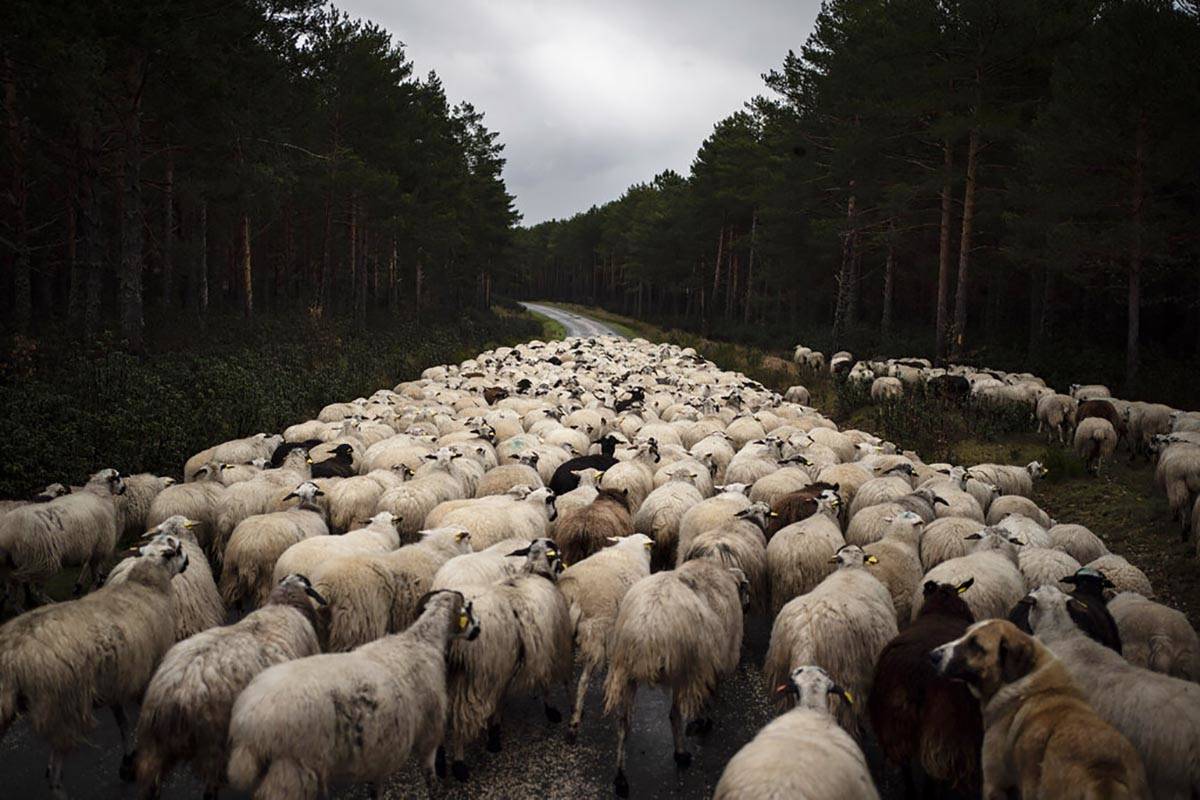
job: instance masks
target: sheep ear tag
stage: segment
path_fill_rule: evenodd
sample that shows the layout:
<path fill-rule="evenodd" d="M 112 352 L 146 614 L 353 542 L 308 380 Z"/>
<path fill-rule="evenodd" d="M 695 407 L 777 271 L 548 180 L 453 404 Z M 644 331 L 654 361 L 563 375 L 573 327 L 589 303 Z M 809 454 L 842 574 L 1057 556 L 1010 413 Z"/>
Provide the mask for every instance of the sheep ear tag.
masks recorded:
<path fill-rule="evenodd" d="M 458 626 L 459 630 L 465 630 L 469 623 L 469 619 L 467 613 L 461 613 L 458 617 Z"/>

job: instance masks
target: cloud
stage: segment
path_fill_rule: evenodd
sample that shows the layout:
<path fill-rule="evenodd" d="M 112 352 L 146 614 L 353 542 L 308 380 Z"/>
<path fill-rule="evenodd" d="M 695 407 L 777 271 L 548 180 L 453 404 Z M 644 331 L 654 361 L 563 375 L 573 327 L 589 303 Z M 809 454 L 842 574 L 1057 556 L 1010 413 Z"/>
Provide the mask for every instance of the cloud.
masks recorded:
<path fill-rule="evenodd" d="M 632 183 L 646 180 L 667 167 L 685 173 L 697 149 L 716 121 L 739 109 L 746 100 L 764 91 L 760 74 L 781 63 L 787 49 L 799 49 L 809 34 L 819 6 L 818 0 L 736 3 L 696 0 L 582 2 L 578 0 L 344 0 L 339 5 L 351 15 L 376 21 L 402 42 L 419 75 L 434 69 L 441 77 L 451 101 L 468 100 L 486 114 L 485 122 L 506 145 L 506 180 L 528 224 L 569 215 L 614 198 Z"/>

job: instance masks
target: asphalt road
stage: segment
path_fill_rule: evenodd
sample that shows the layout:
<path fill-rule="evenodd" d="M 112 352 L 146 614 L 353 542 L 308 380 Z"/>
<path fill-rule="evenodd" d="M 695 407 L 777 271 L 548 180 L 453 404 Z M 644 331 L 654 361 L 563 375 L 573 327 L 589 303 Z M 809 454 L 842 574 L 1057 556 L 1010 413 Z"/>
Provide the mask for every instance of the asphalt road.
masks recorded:
<path fill-rule="evenodd" d="M 566 328 L 566 335 L 583 337 L 596 336 L 615 336 L 624 338 L 619 332 L 603 322 L 555 307 L 537 303 L 524 302 L 520 303 L 529 310 L 551 318 L 560 323 Z"/>

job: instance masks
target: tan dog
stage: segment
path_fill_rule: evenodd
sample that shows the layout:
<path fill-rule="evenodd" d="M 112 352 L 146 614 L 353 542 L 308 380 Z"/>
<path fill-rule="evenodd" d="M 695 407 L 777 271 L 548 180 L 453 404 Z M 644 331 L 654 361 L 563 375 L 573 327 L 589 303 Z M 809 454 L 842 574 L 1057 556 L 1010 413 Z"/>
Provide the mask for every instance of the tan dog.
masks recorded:
<path fill-rule="evenodd" d="M 991 620 L 973 624 L 964 636 L 932 651 L 930 656 L 941 675 L 966 682 L 982 703 L 984 732 L 982 755 L 983 800 L 1003 800 L 1009 790 L 1017 789 L 1022 800 L 1102 800 L 1151 797 L 1142 761 L 1127 739 L 1095 713 L 1070 678 L 1063 664 L 1042 644 L 1005 620 Z"/>

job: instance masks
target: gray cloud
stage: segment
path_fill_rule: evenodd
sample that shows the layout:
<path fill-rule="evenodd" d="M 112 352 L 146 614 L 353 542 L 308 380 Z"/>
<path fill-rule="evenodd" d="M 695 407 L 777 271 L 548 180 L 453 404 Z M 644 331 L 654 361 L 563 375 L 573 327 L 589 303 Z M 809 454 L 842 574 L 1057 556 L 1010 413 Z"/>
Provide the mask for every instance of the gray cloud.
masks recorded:
<path fill-rule="evenodd" d="M 698 147 L 717 120 L 739 109 L 746 100 L 764 90 L 760 74 L 781 63 L 787 49 L 799 49 L 812 27 L 820 0 L 741 2 L 690 0 L 583 2 L 579 0 L 343 0 L 338 4 L 352 15 L 376 21 L 403 43 L 419 74 L 434 70 L 441 76 L 451 102 L 467 99 L 486 114 L 486 122 L 506 144 L 506 180 L 528 224 L 569 215 L 618 196 L 625 188 L 670 167 L 685 174 Z"/>

